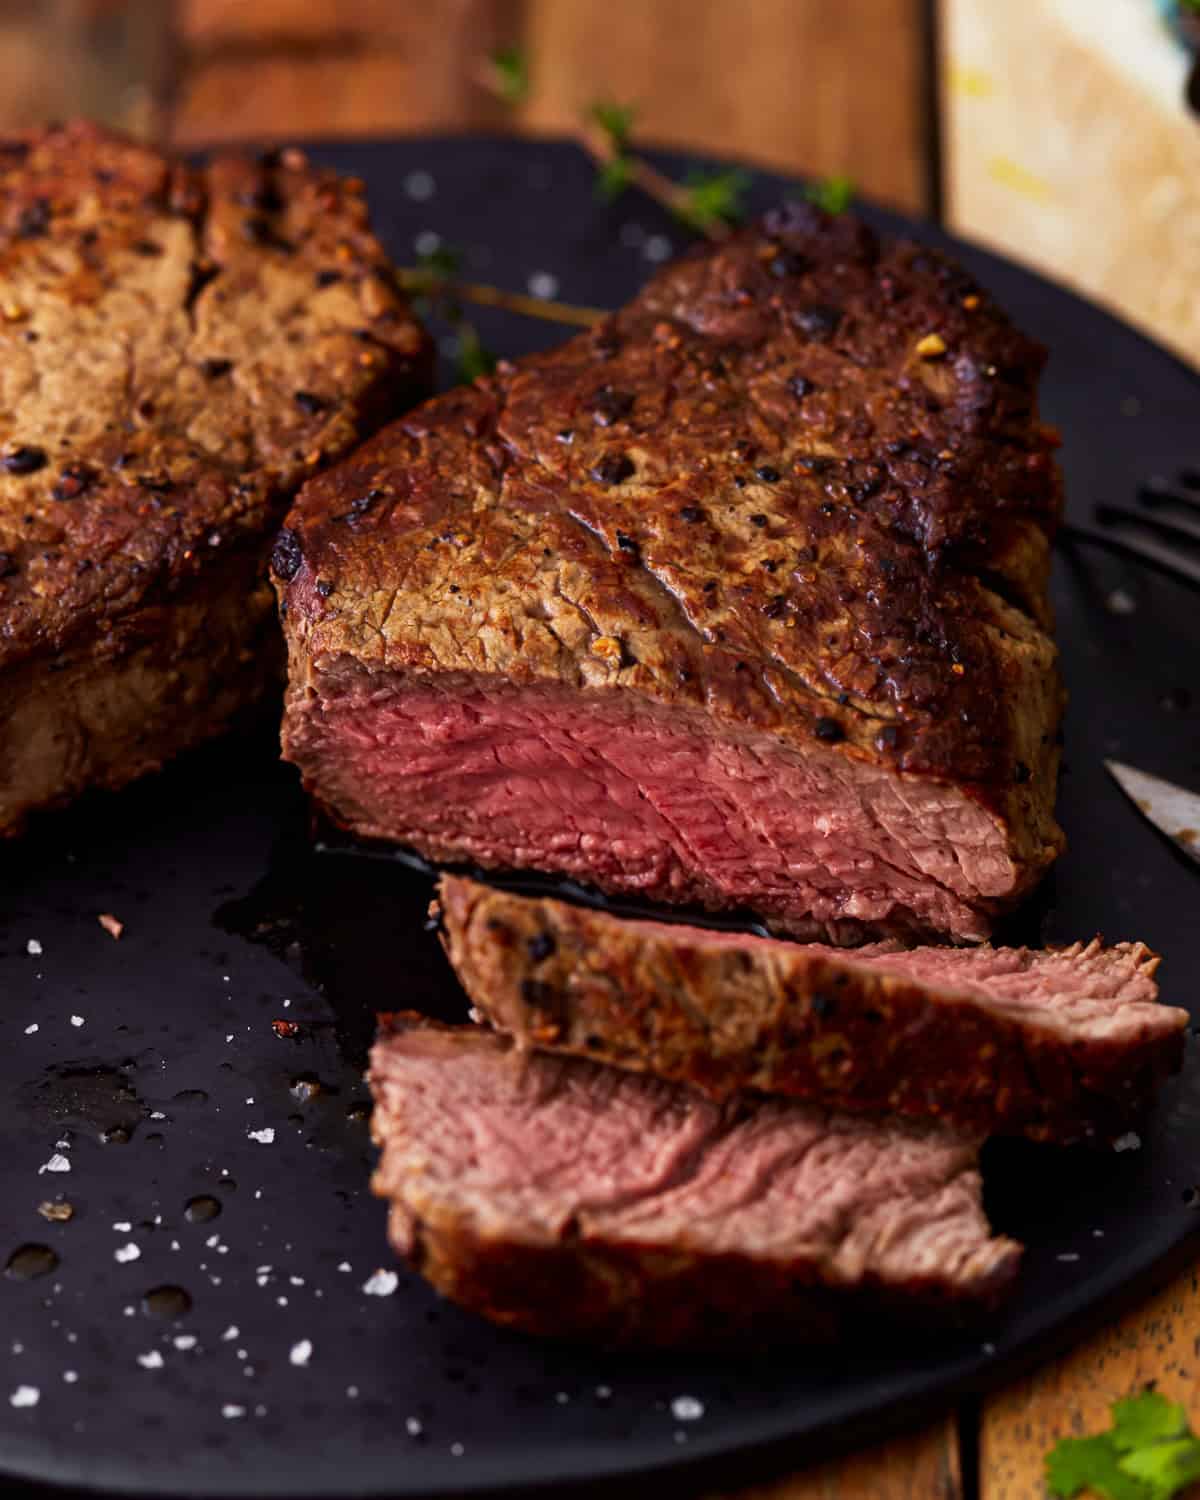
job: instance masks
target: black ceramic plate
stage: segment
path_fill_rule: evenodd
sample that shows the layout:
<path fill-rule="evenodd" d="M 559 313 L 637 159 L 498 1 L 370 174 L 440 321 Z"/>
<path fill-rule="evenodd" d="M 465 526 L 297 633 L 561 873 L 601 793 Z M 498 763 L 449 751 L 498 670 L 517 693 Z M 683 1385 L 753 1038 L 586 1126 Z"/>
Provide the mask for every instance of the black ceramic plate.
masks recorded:
<path fill-rule="evenodd" d="M 937 1402 L 986 1385 L 1111 1313 L 1116 1298 L 1163 1272 L 1200 1218 L 1183 1197 L 1200 1171 L 1200 1092 L 1188 1071 L 1133 1150 L 1101 1155 L 994 1146 L 986 1165 L 995 1223 L 1028 1243 L 1026 1270 L 1010 1310 L 981 1337 L 744 1362 L 610 1356 L 510 1337 L 435 1299 L 415 1276 L 391 1273 L 382 1206 L 366 1192 L 370 1158 L 361 1070 L 376 1008 L 411 1006 L 458 1018 L 465 1005 L 423 920 L 429 878 L 395 860 L 313 850 L 297 784 L 267 732 L 210 749 L 119 797 L 93 800 L 0 852 L 0 1194 L 6 1255 L 29 1243 L 53 1250 L 59 1264 L 40 1278 L 0 1278 L 0 1470 L 15 1477 L 158 1494 L 406 1495 L 604 1479 L 683 1467 L 684 1483 L 715 1482 L 722 1461 L 790 1462 L 834 1443 L 859 1442 Z M 1142 938 L 1164 952 L 1164 999 L 1188 1005 L 1200 976 L 1195 944 L 1200 877 L 1148 829 L 1104 777 L 1107 754 L 1200 788 L 1196 692 L 1200 621 L 1194 597 L 1099 555 L 1060 560 L 1055 589 L 1071 699 L 1061 809 L 1071 848 L 1023 923 L 1034 938 Z M 637 196 L 601 205 L 586 161 L 570 146 L 451 140 L 319 148 L 317 158 L 366 178 L 380 231 L 401 262 L 436 236 L 464 249 L 477 279 L 615 306 L 687 236 Z M 961 256 L 1053 350 L 1044 406 L 1063 429 L 1072 511 L 1130 498 L 1140 480 L 1200 462 L 1197 377 L 1116 321 L 1043 281 L 972 249 Z M 490 314 L 478 320 L 487 344 L 512 355 L 555 340 L 553 327 Z M 75 1208 L 70 1222 L 47 1222 L 37 1206 L 61 1198 Z M 763 207 L 791 185 L 759 177 L 752 196 Z M 97 922 L 103 912 L 126 924 L 117 942 Z M 184 1206 L 196 1199 L 214 1217 L 192 1222 Z"/>

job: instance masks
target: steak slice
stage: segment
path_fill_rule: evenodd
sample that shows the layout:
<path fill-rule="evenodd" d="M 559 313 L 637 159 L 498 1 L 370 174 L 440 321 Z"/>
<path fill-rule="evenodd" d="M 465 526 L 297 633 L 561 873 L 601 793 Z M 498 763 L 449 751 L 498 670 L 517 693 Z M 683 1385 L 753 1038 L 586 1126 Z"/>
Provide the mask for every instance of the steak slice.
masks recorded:
<path fill-rule="evenodd" d="M 719 1099 L 742 1088 L 807 1098 L 835 1108 L 942 1117 L 964 1129 L 1061 1141 L 1119 1135 L 1143 1112 L 1166 1077 L 1182 1063 L 1188 1012 L 1158 1003 L 1153 975 L 1160 960 L 1142 944 L 1076 944 L 1064 949 L 922 948 L 906 951 L 891 943 L 847 951 L 620 917 L 550 899 L 531 899 L 449 876 L 439 886 L 444 946 L 466 992 L 488 1020 L 529 1047 L 549 1048 L 686 1082 Z"/>
<path fill-rule="evenodd" d="M 1035 388 L 1044 356 L 956 266 L 913 244 L 879 240 L 862 223 L 795 205 L 666 269 L 626 308 L 587 333 L 420 407 L 303 491 L 288 523 L 297 565 L 279 582 L 290 658 L 284 748 L 333 818 L 359 835 L 408 843 L 434 859 L 559 872 L 613 892 L 757 912 L 778 929 L 850 943 L 879 931 L 978 939 L 1041 875 L 1062 844 L 1053 816 L 1060 692 L 1046 593 L 1049 541 L 1061 500 L 1052 438 L 1036 419 Z"/>
<path fill-rule="evenodd" d="M 576 1059 L 522 1053 L 480 1028 L 443 1028 L 410 1016 L 386 1018 L 372 1055 L 373 1131 L 383 1152 L 372 1188 L 390 1203 L 391 1242 L 441 1293 L 500 1323 L 529 1332 L 618 1344 L 711 1345 L 834 1338 L 862 1315 L 954 1315 L 994 1303 L 1016 1274 L 1021 1247 L 993 1234 L 984 1218 L 974 1145 L 935 1126 L 870 1122 L 791 1102 L 733 1098 L 719 1106 L 685 1087 Z"/>
<path fill-rule="evenodd" d="M 221 728 L 278 677 L 281 661 L 265 556 L 299 482 L 428 391 L 432 354 L 368 225 L 360 185 L 309 166 L 298 151 L 257 158 L 225 155 L 198 169 L 85 123 L 0 138 L 0 835 L 17 832 L 31 810 L 68 800 L 87 786 L 118 786 Z"/>

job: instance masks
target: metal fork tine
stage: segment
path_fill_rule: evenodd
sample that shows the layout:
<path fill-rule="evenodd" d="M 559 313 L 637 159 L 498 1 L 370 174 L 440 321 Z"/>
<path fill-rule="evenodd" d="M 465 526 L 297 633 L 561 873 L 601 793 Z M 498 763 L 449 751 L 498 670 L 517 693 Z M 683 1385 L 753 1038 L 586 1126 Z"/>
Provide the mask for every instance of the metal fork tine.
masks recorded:
<path fill-rule="evenodd" d="M 1058 534 L 1069 544 L 1083 543 L 1096 546 L 1125 558 L 1142 563 L 1187 586 L 1200 589 L 1200 564 L 1180 555 L 1178 550 L 1160 542 L 1152 536 L 1141 535 L 1133 539 L 1122 533 L 1072 525 L 1064 525 Z"/>
<path fill-rule="evenodd" d="M 1095 507 L 1095 518 L 1103 525 L 1128 525 L 1140 530 L 1148 530 L 1166 541 L 1187 546 L 1200 546 L 1200 525 L 1182 517 L 1169 519 L 1156 515 L 1149 515 L 1126 507 L 1102 504 Z"/>
<path fill-rule="evenodd" d="M 1187 476 L 1181 476 L 1179 483 L 1175 485 L 1158 476 L 1138 489 L 1137 496 L 1140 503 L 1151 508 L 1164 504 L 1177 506 L 1200 516 L 1200 485 L 1195 493 L 1187 493 L 1184 487 Z M 1199 481 L 1200 476 L 1195 476 Z"/>

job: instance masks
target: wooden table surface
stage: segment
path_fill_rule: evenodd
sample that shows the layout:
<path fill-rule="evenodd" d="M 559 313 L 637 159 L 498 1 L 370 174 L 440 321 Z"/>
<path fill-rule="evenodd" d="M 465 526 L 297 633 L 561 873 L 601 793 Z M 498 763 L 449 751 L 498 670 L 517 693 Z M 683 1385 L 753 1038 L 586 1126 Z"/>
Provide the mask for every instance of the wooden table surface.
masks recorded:
<path fill-rule="evenodd" d="M 0 8 L 0 127 L 83 111 L 187 146 L 236 139 L 369 134 L 466 128 L 561 132 L 598 96 L 642 101 L 638 127 L 646 139 L 745 157 L 787 170 L 850 174 L 866 194 L 905 209 L 929 212 L 938 207 L 928 6 L 920 0 L 428 0 L 175 0 L 6 0 Z M 1027 1500 L 1042 1495 L 1042 1456 L 1059 1437 L 1105 1427 L 1109 1403 L 1151 1381 L 1200 1417 L 1200 1301 L 1195 1270 L 1188 1270 L 1156 1296 L 1087 1342 L 1007 1389 L 908 1436 L 739 1494 L 737 1500 Z M 534 84 L 528 100 L 513 112 L 489 97 L 476 83 L 477 60 L 491 48 L 517 43 L 528 50 Z"/>

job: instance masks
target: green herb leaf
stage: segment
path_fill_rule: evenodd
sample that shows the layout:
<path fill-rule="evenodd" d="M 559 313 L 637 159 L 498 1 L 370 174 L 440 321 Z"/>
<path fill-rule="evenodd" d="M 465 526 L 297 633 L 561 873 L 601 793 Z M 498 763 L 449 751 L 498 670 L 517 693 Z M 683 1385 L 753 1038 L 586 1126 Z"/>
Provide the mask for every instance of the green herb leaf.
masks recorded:
<path fill-rule="evenodd" d="M 636 107 L 631 105 L 623 105 L 608 101 L 596 101 L 589 110 L 590 118 L 606 133 L 614 150 L 619 154 L 625 154 L 629 145 L 631 132 L 636 115 Z"/>
<path fill-rule="evenodd" d="M 808 185 L 803 192 L 803 196 L 825 212 L 834 215 L 841 214 L 849 208 L 855 196 L 856 188 L 853 179 L 844 175 L 834 175 Z"/>
<path fill-rule="evenodd" d="M 1111 1500 L 1151 1500 L 1141 1480 L 1124 1472 L 1108 1432 L 1094 1437 L 1065 1439 L 1059 1442 L 1046 1458 L 1046 1482 L 1051 1495 L 1067 1500 L 1087 1490 Z"/>
<path fill-rule="evenodd" d="M 1170 1402 L 1158 1392 L 1149 1389 L 1134 1397 L 1116 1401 L 1112 1407 L 1113 1426 L 1111 1436 L 1114 1447 L 1120 1452 L 1125 1453 L 1151 1444 L 1176 1439 L 1188 1434 L 1187 1413 L 1182 1405 Z"/>
<path fill-rule="evenodd" d="M 1175 1441 L 1159 1442 L 1129 1452 L 1120 1459 L 1121 1470 L 1143 1484 L 1150 1500 L 1169 1500 L 1200 1477 L 1200 1442 L 1189 1434 Z"/>
<path fill-rule="evenodd" d="M 514 106 L 523 102 L 528 95 L 530 86 L 528 60 L 526 54 L 518 47 L 497 48 L 489 58 L 493 70 L 497 92 L 504 102 Z"/>
<path fill-rule="evenodd" d="M 1115 1402 L 1112 1408 L 1113 1424 L 1107 1432 L 1084 1438 L 1070 1438 L 1060 1441 L 1046 1457 L 1046 1481 L 1051 1494 L 1064 1500 L 1086 1491 L 1107 1500 L 1171 1500 L 1200 1478 L 1200 1440 L 1192 1434 L 1184 1407 L 1149 1389 L 1136 1396 Z"/>
<path fill-rule="evenodd" d="M 687 197 L 685 205 L 680 209 L 680 216 L 695 227 L 702 229 L 715 222 L 736 223 L 743 217 L 743 198 L 751 183 L 751 178 L 738 168 L 710 172 L 689 172 L 684 181 Z"/>
<path fill-rule="evenodd" d="M 597 169 L 595 187 L 597 195 L 608 202 L 614 200 L 622 194 L 631 182 L 631 166 L 628 156 L 618 155 L 603 163 Z"/>
<path fill-rule="evenodd" d="M 465 384 L 491 372 L 496 367 L 496 358 L 483 345 L 476 330 L 472 324 L 464 322 L 457 327 L 457 374 Z"/>

